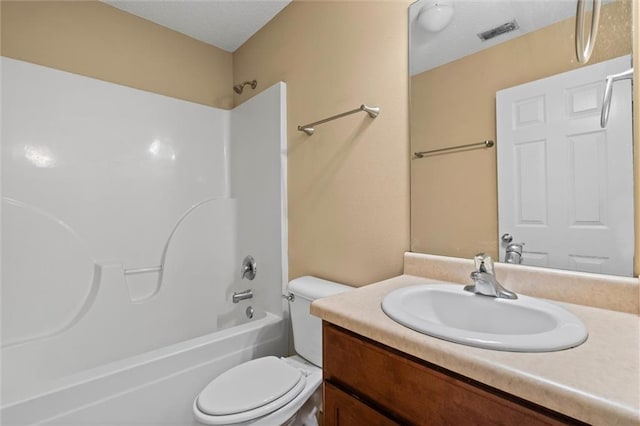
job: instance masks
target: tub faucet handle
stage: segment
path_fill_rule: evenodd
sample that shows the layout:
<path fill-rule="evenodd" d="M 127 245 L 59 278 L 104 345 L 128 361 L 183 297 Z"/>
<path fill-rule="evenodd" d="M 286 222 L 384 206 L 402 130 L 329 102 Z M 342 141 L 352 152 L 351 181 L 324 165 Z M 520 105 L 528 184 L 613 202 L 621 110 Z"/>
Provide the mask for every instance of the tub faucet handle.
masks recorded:
<path fill-rule="evenodd" d="M 241 272 L 241 280 L 246 278 L 250 280 L 254 279 L 257 273 L 257 267 L 256 262 L 252 256 L 248 255 L 244 259 L 242 263 Z"/>

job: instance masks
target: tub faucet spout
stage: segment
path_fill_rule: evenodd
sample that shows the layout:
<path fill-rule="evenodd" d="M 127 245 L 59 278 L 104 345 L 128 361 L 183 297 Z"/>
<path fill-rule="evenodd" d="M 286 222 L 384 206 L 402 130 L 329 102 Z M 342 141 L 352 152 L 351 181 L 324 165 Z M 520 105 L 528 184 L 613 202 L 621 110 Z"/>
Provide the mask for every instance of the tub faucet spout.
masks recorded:
<path fill-rule="evenodd" d="M 242 300 L 249 299 L 253 297 L 252 289 L 248 289 L 240 292 L 234 292 L 232 296 L 232 302 L 234 303 L 238 303 Z"/>

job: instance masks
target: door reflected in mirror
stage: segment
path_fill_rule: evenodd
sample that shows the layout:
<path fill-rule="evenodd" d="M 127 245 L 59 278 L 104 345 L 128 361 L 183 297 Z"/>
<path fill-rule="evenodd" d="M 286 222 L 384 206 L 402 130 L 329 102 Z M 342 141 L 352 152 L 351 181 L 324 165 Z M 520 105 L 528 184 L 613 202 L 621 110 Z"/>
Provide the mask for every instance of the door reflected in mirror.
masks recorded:
<path fill-rule="evenodd" d="M 508 244 L 499 237 L 510 233 L 513 243 L 522 243 L 522 264 L 618 275 L 633 275 L 633 211 L 632 116 L 630 112 L 631 80 L 615 82 L 609 120 L 604 130 L 600 123 L 606 76 L 631 68 L 632 24 L 632 0 L 603 1 L 596 45 L 588 64 L 579 64 L 575 49 L 575 2 L 562 0 L 461 0 L 446 2 L 454 9 L 449 23 L 437 32 L 422 25 L 433 1 L 419 0 L 409 8 L 411 93 L 410 100 L 411 152 L 436 152 L 411 158 L 411 250 L 417 252 L 469 258 L 482 251 L 504 261 Z M 497 142 L 492 148 L 483 144 L 444 151 L 438 150 L 487 141 Z M 505 102 L 496 104 L 497 93 Z"/>

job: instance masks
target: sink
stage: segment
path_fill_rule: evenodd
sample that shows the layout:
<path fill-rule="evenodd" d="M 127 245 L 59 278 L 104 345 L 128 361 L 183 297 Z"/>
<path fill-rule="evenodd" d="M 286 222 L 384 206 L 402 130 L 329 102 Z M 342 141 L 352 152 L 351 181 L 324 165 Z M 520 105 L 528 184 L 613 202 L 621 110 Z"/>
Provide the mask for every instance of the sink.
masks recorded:
<path fill-rule="evenodd" d="M 543 352 L 563 350 L 580 345 L 587 339 L 588 334 L 585 326 L 579 318 L 555 304 L 519 294 L 516 300 L 501 299 L 476 294 L 463 290 L 463 286 L 450 284 L 429 284 L 405 287 L 392 291 L 383 299 L 382 308 L 386 315 L 398 323 L 421 333 L 457 343 L 489 349 L 522 352 Z"/>

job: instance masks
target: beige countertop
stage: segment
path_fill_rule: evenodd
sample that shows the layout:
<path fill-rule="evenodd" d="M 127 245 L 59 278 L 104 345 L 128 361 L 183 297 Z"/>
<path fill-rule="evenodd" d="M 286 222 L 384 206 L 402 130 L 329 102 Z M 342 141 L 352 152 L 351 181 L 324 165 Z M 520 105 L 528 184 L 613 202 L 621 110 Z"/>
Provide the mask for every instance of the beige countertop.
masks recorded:
<path fill-rule="evenodd" d="M 418 333 L 395 322 L 386 316 L 380 306 L 383 297 L 394 289 L 411 285 L 431 283 L 436 280 L 407 275 L 397 277 L 337 295 L 317 300 L 312 304 L 311 313 L 326 321 L 406 353 L 556 411 L 591 424 L 612 426 L 617 425 L 640 425 L 640 317 L 634 314 L 554 301 L 582 319 L 590 333 L 587 341 L 578 347 L 562 351 L 542 353 L 522 353 L 488 350 L 453 343 Z"/>

